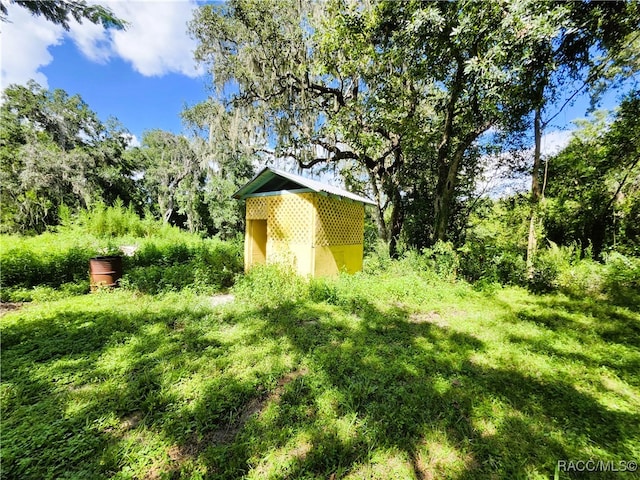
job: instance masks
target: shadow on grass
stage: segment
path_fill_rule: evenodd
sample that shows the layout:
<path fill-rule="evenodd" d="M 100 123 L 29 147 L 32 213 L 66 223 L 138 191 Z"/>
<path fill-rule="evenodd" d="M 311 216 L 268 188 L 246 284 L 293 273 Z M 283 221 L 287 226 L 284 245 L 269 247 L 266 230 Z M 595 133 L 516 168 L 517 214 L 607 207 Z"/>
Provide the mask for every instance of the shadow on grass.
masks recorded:
<path fill-rule="evenodd" d="M 134 444 L 154 435 L 145 432 L 171 431 L 170 437 L 183 440 L 203 424 L 226 422 L 230 411 L 240 409 L 255 387 L 236 380 L 230 373 L 220 372 L 204 385 L 204 397 L 213 404 L 209 409 L 206 402 L 197 404 L 187 422 L 181 412 L 186 402 L 170 387 L 190 375 L 203 373 L 200 364 L 210 358 L 215 368 L 224 367 L 229 347 L 203 334 L 211 325 L 209 309 L 195 309 L 187 304 L 149 310 L 129 308 L 92 307 L 92 296 L 86 296 L 66 311 L 44 307 L 24 312 L 22 320 L 2 327 L 2 478 L 61 478 L 70 475 L 76 478 L 107 478 L 126 467 Z M 162 442 L 155 441 L 145 450 L 150 459 L 163 451 Z M 148 459 L 137 458 L 138 469 L 143 469 Z"/>
<path fill-rule="evenodd" d="M 419 315 L 398 305 L 384 311 L 362 298 L 343 306 L 302 302 L 274 308 L 237 307 L 222 314 L 178 304 L 151 311 L 92 310 L 81 307 L 10 325 L 2 330 L 3 402 L 3 478 L 109 477 L 131 468 L 132 476 L 151 478 L 207 477 L 212 478 L 237 478 L 250 474 L 257 478 L 440 478 L 444 479 L 551 477 L 558 459 L 586 459 L 596 450 L 604 457 L 632 459 L 640 415 L 608 408 L 567 380 L 550 380 L 525 374 L 519 367 L 497 368 L 477 360 L 494 347 L 476 336 L 453 329 L 437 314 Z M 559 309 L 557 313 L 507 312 L 505 322 L 533 321 L 549 330 L 574 330 L 572 314 L 595 315 L 600 307 L 575 302 L 546 304 L 546 297 L 540 297 L 538 307 Z M 633 339 L 625 343 L 625 329 L 635 332 L 637 318 L 620 311 L 610 327 L 622 329 L 613 334 L 598 330 L 599 337 L 611 336 L 631 347 L 637 346 Z M 532 340 L 513 338 L 514 344 L 556 355 Z M 233 341 L 215 335 L 222 330 L 239 330 Z M 594 368 L 588 358 L 570 358 Z"/>
<path fill-rule="evenodd" d="M 532 351 L 551 356 L 573 361 L 594 369 L 606 367 L 630 384 L 640 387 L 640 316 L 627 308 L 601 302 L 588 298 L 574 298 L 562 296 L 542 296 L 528 303 L 527 308 L 514 310 L 507 304 L 501 305 L 511 311 L 511 321 L 524 321 L 551 331 L 556 337 L 551 339 L 547 336 L 540 338 L 532 338 L 515 333 L 510 336 L 512 342 L 521 344 Z M 580 348 L 572 348 L 562 345 L 564 338 Z"/>
<path fill-rule="evenodd" d="M 242 476 L 253 459 L 262 458 L 272 449 L 297 452 L 289 457 L 284 452 L 278 460 L 253 465 L 261 478 L 326 478 L 351 474 L 358 477 L 363 467 L 375 461 L 371 453 L 377 450 L 400 452 L 400 456 L 410 459 L 412 475 L 417 478 L 525 478 L 535 475 L 547 477 L 553 473 L 557 459 L 588 458 L 594 445 L 602 455 L 633 457 L 629 444 L 640 416 L 607 408 L 569 382 L 541 380 L 519 372 L 517 364 L 513 369 L 488 368 L 475 364 L 473 356 L 488 347 L 477 338 L 428 323 L 415 323 L 415 315 L 399 308 L 382 312 L 370 303 L 363 302 L 356 308 L 347 308 L 343 313 L 359 320 L 350 325 L 332 311 L 309 304 L 291 305 L 249 313 L 247 317 L 262 316 L 266 321 L 254 340 L 267 336 L 287 341 L 310 372 L 307 378 L 299 378 L 275 411 L 255 418 L 240 435 L 237 442 L 228 446 L 213 446 L 203 454 L 207 462 L 223 478 Z M 443 459 L 436 456 L 444 442 L 451 452 Z M 483 420 L 498 417 L 490 428 L 481 428 Z M 429 440 L 432 431 L 443 432 L 438 441 Z M 292 438 L 302 438 L 300 442 L 291 444 Z"/>

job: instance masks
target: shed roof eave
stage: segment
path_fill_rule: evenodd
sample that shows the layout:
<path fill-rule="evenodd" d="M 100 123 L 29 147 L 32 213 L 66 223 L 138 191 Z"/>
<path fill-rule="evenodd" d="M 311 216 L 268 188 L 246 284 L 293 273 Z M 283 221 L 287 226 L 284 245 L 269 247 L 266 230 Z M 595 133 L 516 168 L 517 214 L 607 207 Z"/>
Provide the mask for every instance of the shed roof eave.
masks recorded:
<path fill-rule="evenodd" d="M 265 167 L 251 180 L 232 195 L 233 198 L 240 199 L 244 199 L 261 188 L 277 176 L 284 178 L 299 185 L 303 188 L 307 188 L 315 192 L 344 198 L 365 204 L 376 205 L 376 203 L 365 197 L 362 197 L 342 189 L 300 176 L 269 167 Z"/>

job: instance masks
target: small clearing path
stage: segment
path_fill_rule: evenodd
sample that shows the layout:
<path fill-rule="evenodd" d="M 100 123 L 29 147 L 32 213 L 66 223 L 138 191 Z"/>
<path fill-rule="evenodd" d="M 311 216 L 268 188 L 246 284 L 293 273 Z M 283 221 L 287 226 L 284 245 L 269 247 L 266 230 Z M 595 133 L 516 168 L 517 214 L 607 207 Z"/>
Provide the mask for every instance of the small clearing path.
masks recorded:
<path fill-rule="evenodd" d="M 235 297 L 231 294 L 219 294 L 221 295 L 216 295 L 212 297 L 211 298 L 211 305 L 214 306 L 222 305 L 234 301 Z"/>
<path fill-rule="evenodd" d="M 23 304 L 22 302 L 0 302 L 0 316 L 2 316 L 7 313 L 17 310 L 21 308 Z"/>

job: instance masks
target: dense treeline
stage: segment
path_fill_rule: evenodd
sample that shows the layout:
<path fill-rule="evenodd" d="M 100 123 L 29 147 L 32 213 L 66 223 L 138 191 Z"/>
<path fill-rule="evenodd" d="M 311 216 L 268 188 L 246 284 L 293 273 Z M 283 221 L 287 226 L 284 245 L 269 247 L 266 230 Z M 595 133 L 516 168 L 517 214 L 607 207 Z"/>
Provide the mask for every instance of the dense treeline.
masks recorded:
<path fill-rule="evenodd" d="M 230 238 L 242 227 L 242 217 L 239 205 L 228 196 L 252 175 L 252 167 L 246 162 L 236 162 L 228 167 L 211 157 L 207 144 L 200 140 L 158 130 L 146 131 L 139 147 L 130 147 L 132 135 L 115 118 L 102 122 L 78 94 L 72 96 L 60 89 L 48 91 L 32 81 L 25 86 L 13 85 L 4 89 L 1 110 L 0 140 L 2 231 L 6 233 L 40 233 L 60 223 L 62 212 L 75 214 L 99 204 L 113 205 L 118 200 L 131 207 L 141 216 L 147 214 L 184 228 Z"/>
<path fill-rule="evenodd" d="M 577 243 L 585 248 L 591 245 L 594 255 L 599 257 L 602 252 L 613 248 L 636 255 L 640 254 L 640 140 L 638 133 L 640 126 L 640 91 L 629 94 L 621 104 L 610 126 L 606 124 L 606 118 L 602 114 L 595 122 L 585 124 L 575 134 L 567 148 L 548 161 L 548 203 L 545 207 L 544 226 L 549 239 L 559 244 Z"/>
<path fill-rule="evenodd" d="M 211 71 L 215 95 L 197 108 L 199 121 L 234 139 L 234 144 L 258 156 L 286 158 L 301 168 L 331 165 L 378 202 L 375 219 L 379 235 L 387 241 L 392 258 L 398 255 L 400 241 L 418 248 L 429 247 L 440 241 L 460 242 L 476 177 L 488 152 L 504 147 L 506 138 L 522 136 L 525 131 L 535 130 L 536 145 L 561 103 L 584 89 L 596 93 L 637 72 L 640 19 L 637 2 L 571 2 L 500 1 L 416 2 L 381 1 L 364 4 L 342 0 L 318 2 L 235 0 L 219 5 L 206 5 L 200 8 L 189 28 L 198 43 L 195 58 Z M 540 184 L 532 185 L 531 224 L 535 226 Z M 529 165 L 537 178 L 541 167 L 540 148 L 536 148 Z M 219 118 L 242 118 L 241 129 L 231 122 L 221 123 Z M 529 244 L 535 247 L 535 234 Z"/>

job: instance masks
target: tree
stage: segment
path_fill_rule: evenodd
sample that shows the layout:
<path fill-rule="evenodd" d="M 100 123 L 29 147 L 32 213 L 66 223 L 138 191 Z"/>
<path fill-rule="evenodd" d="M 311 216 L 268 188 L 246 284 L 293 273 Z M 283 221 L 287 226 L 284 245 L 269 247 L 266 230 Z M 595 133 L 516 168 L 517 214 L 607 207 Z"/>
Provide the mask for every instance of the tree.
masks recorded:
<path fill-rule="evenodd" d="M 565 67 L 553 80 L 555 86 L 575 78 L 567 74 L 590 66 L 589 48 L 600 46 L 599 39 L 615 40 L 608 28 L 623 20 L 619 8 L 525 1 L 493 2 L 411 2 L 381 1 L 370 4 L 340 0 L 318 3 L 313 2 L 236 0 L 220 5 L 201 6 L 189 28 L 198 43 L 196 59 L 210 67 L 215 95 L 209 102 L 212 112 L 241 119 L 241 128 L 232 133 L 249 154 L 259 153 L 264 161 L 275 158 L 292 160 L 302 169 L 329 163 L 346 173 L 350 180 L 370 179 L 369 192 L 378 201 L 377 222 L 381 236 L 389 239 L 390 253 L 394 255 L 407 216 L 414 227 L 407 243 L 420 246 L 449 238 L 467 209 L 459 207 L 471 187 L 488 131 L 524 132 L 529 112 L 537 111 L 538 139 L 542 131 L 542 114 L 556 62 Z"/>
<path fill-rule="evenodd" d="M 408 66 L 406 81 L 397 86 L 415 93 L 414 106 L 403 113 L 413 118 L 412 128 L 401 132 L 404 144 L 406 177 L 415 183 L 408 198 L 414 200 L 414 208 L 425 212 L 425 203 L 433 203 L 423 234 L 428 243 L 448 239 L 452 215 L 464 175 L 469 179 L 479 158 L 477 141 L 490 129 L 522 129 L 521 118 L 530 106 L 530 98 L 523 94 L 529 79 L 526 64 L 531 55 L 529 43 L 537 31 L 523 28 L 520 2 L 507 3 L 445 2 L 430 4 L 422 3 L 382 2 L 380 10 L 375 50 L 385 49 L 391 58 Z M 380 71 L 380 86 L 389 83 L 388 77 L 397 73 Z M 385 103 L 393 105 L 400 91 L 391 91 Z"/>
<path fill-rule="evenodd" d="M 109 7 L 94 4 L 90 5 L 84 0 L 77 0 L 73 1 L 65 0 L 10 0 L 11 3 L 27 9 L 35 16 L 42 16 L 52 23 L 60 25 L 67 31 L 70 29 L 69 21 L 73 18 L 81 24 L 83 20 L 87 20 L 95 24 L 101 23 L 103 27 L 108 28 L 124 29 L 126 26 L 126 22 L 116 17 Z M 4 1 L 0 1 L 0 20 L 4 22 L 8 21 L 8 14 L 7 3 Z"/>
<path fill-rule="evenodd" d="M 237 112 L 249 133 L 243 144 L 267 158 L 290 158 L 302 169 L 329 162 L 366 171 L 379 206 L 377 218 L 380 231 L 390 240 L 390 251 L 394 255 L 405 217 L 405 199 L 414 185 L 414 173 L 421 171 L 428 189 L 432 189 L 434 228 L 422 233 L 432 241 L 446 238 L 460 175 L 474 143 L 489 127 L 512 122 L 528 110 L 519 94 L 523 77 L 518 69 L 527 37 L 504 22 L 504 16 L 517 14 L 515 2 L 504 12 L 499 1 L 490 5 L 467 2 L 425 4 L 421 2 L 379 2 L 372 6 L 336 1 L 319 4 L 281 0 L 264 1 L 238 0 L 219 5 L 201 6 L 189 29 L 198 42 L 195 58 L 211 67 L 219 111 Z M 384 207 L 392 208 L 387 222 Z"/>
<path fill-rule="evenodd" d="M 113 119 L 104 124 L 78 95 L 70 96 L 62 90 L 47 91 L 31 80 L 26 86 L 11 85 L 5 89 L 0 113 L 2 122 L 0 128 L 0 173 L 3 229 L 14 231 L 40 231 L 58 222 L 58 208 L 63 204 L 73 208 L 84 208 L 99 198 L 110 204 L 118 197 L 127 202 L 135 201 L 136 190 L 132 176 L 135 166 L 126 161 L 123 154 L 129 140 L 129 133 Z"/>
<path fill-rule="evenodd" d="M 624 99 L 611 124 L 605 112 L 600 112 L 592 122 L 583 122 L 566 149 L 549 160 L 549 175 L 555 179 L 548 186 L 549 204 L 546 208 L 545 225 L 549 239 L 559 244 L 579 243 L 583 248 L 592 248 L 593 254 L 598 258 L 606 248 L 621 247 L 635 253 L 640 246 L 640 146 L 637 134 L 640 123 L 640 93 L 632 92 Z"/>
<path fill-rule="evenodd" d="M 537 242 L 536 225 L 547 176 L 542 170 L 543 165 L 540 146 L 542 133 L 548 124 L 580 93 L 586 90 L 592 92 L 592 102 L 611 84 L 636 72 L 640 58 L 637 47 L 640 42 L 640 15 L 637 2 L 575 2 L 562 5 L 542 4 L 538 7 L 548 11 L 549 15 L 559 27 L 553 35 L 541 36 L 533 46 L 536 60 L 531 71 L 531 94 L 534 107 L 533 121 L 534 127 L 534 148 L 530 202 L 531 210 L 527 252 L 528 275 L 533 275 L 533 259 Z M 560 107 L 547 117 L 543 119 L 549 105 L 560 103 Z M 578 87 L 573 86 L 577 81 Z"/>
<path fill-rule="evenodd" d="M 186 137 L 157 129 L 144 133 L 140 147 L 130 154 L 138 159 L 143 177 L 141 182 L 145 191 L 148 205 L 156 206 L 158 215 L 167 223 L 178 224 L 185 223 L 188 229 L 195 232 L 201 225 L 196 205 L 197 201 L 194 197 L 198 195 L 203 173 L 199 158 L 190 142 Z"/>
<path fill-rule="evenodd" d="M 221 104 L 210 100 L 183 110 L 184 124 L 194 132 L 194 145 L 204 169 L 204 177 L 202 187 L 203 216 L 209 233 L 217 235 L 222 238 L 231 238 L 244 230 L 244 206 L 230 197 L 254 175 L 253 161 L 257 158 L 238 140 L 242 136 L 247 137 L 250 133 L 246 131 L 247 125 L 239 115 L 237 111 L 232 114 L 224 109 Z"/>

